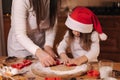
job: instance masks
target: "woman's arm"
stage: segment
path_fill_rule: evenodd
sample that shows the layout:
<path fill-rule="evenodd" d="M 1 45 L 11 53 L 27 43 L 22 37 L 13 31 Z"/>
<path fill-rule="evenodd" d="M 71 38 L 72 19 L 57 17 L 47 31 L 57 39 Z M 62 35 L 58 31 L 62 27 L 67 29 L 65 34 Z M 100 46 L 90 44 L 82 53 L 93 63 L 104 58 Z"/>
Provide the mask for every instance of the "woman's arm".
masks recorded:
<path fill-rule="evenodd" d="M 42 66 L 49 66 L 55 64 L 55 62 L 53 58 L 49 55 L 45 51 L 35 44 L 33 42 L 27 35 L 27 21 L 28 11 L 30 7 L 29 0 L 13 0 L 12 10 L 12 14 L 11 18 L 12 22 L 12 28 L 14 29 L 15 35 L 16 38 L 19 43 L 27 50 L 38 57 L 39 61 L 44 65 Z"/>
<path fill-rule="evenodd" d="M 44 47 L 47 46 L 51 46 L 49 47 L 53 48 L 53 46 L 56 34 L 57 30 L 57 18 L 53 28 L 48 29 L 45 34 L 45 43 Z"/>
<path fill-rule="evenodd" d="M 50 55 L 54 58 L 56 57 L 56 55 L 53 50 L 53 47 L 56 34 L 57 28 L 57 18 L 55 24 L 53 28 L 47 30 L 45 34 L 45 41 L 44 50 Z"/>
<path fill-rule="evenodd" d="M 27 50 L 31 53 L 34 54 L 36 53 L 36 51 L 39 47 L 33 43 L 33 42 L 27 35 L 27 31 L 26 33 L 27 29 L 26 31 L 27 27 L 27 23 L 28 9 L 30 8 L 29 1 L 30 0 L 13 0 L 12 7 L 11 23 L 11 25 L 14 31 L 15 35 L 16 38 L 19 43 Z"/>

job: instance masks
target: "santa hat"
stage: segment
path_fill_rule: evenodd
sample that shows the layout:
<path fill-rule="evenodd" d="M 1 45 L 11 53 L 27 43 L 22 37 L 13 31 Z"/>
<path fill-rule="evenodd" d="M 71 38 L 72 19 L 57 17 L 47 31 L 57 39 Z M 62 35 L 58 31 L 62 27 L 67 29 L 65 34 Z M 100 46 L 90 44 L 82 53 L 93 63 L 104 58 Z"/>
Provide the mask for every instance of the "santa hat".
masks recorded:
<path fill-rule="evenodd" d="M 65 23 L 67 27 L 73 30 L 80 31 L 78 32 L 85 33 L 91 33 L 93 29 L 94 28 L 99 34 L 100 39 L 102 40 L 106 40 L 107 39 L 107 35 L 106 34 L 102 32 L 102 29 L 99 21 L 95 14 L 90 10 L 88 8 L 82 7 L 79 6 L 79 7 L 74 8 L 72 12 L 69 14 Z"/>

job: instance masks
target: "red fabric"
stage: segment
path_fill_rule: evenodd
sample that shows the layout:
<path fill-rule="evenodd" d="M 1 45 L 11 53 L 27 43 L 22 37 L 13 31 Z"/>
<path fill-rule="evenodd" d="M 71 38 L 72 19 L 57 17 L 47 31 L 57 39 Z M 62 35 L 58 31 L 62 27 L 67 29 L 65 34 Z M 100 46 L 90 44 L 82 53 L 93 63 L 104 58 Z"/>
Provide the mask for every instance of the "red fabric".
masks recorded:
<path fill-rule="evenodd" d="M 102 29 L 99 21 L 97 17 L 92 11 L 87 8 L 78 6 L 79 7 L 74 8 L 70 15 L 71 18 L 81 23 L 86 24 L 93 24 L 94 29 L 100 34 L 102 33 Z"/>
<path fill-rule="evenodd" d="M 100 74 L 99 71 L 95 70 L 91 70 L 87 72 L 87 75 L 93 77 L 99 77 Z"/>
<path fill-rule="evenodd" d="M 19 69 L 21 69 L 25 67 L 30 65 L 31 63 L 32 65 L 32 61 L 30 60 L 23 60 L 22 62 L 14 64 L 11 65 L 11 67 Z"/>
<path fill-rule="evenodd" d="M 45 78 L 45 80 L 63 80 L 61 78 L 57 77 L 49 77 Z"/>

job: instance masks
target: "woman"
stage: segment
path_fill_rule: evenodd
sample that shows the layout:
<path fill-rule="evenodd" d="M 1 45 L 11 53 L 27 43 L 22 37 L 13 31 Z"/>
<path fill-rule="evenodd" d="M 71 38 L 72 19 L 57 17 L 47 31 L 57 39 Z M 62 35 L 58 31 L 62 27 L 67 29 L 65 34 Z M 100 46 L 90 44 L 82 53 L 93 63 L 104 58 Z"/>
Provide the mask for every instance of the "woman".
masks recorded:
<path fill-rule="evenodd" d="M 65 64 L 69 65 L 73 64 L 78 65 L 80 65 L 86 62 L 98 61 L 97 60 L 98 55 L 99 57 L 100 48 L 99 43 L 99 39 L 104 40 L 108 39 L 107 38 L 107 35 L 102 32 L 102 29 L 99 21 L 95 14 L 90 10 L 84 7 L 81 7 L 79 6 L 73 9 L 73 10 L 67 18 L 66 23 L 65 23 L 68 28 L 68 30 L 65 35 L 63 40 L 62 40 L 58 46 L 58 50 L 57 48 L 58 53 L 60 56 L 60 57 Z M 66 50 L 69 46 L 71 50 L 71 52 L 74 58 L 73 59 L 69 58 L 66 54 Z"/>
<path fill-rule="evenodd" d="M 60 0 L 13 0 L 12 5 L 11 22 L 11 27 L 8 38 L 8 56 L 24 57 L 32 54 L 38 57 L 43 66 L 49 66 L 55 64 L 54 58 L 55 56 L 55 54 L 52 48 L 53 48 L 53 45 L 56 31 L 57 21 L 57 10 L 59 6 L 58 3 L 59 5 Z"/>

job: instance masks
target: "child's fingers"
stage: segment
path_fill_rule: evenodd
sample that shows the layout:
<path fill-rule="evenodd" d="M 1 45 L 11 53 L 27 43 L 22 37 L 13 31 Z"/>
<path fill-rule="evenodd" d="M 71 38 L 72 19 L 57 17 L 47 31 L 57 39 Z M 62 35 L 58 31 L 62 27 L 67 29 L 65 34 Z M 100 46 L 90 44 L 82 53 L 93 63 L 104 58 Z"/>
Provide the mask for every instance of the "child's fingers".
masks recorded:
<path fill-rule="evenodd" d="M 68 62 L 68 60 L 64 60 L 63 64 L 69 63 Z"/>
<path fill-rule="evenodd" d="M 69 59 L 68 63 L 66 64 L 77 64 L 74 59 Z"/>

